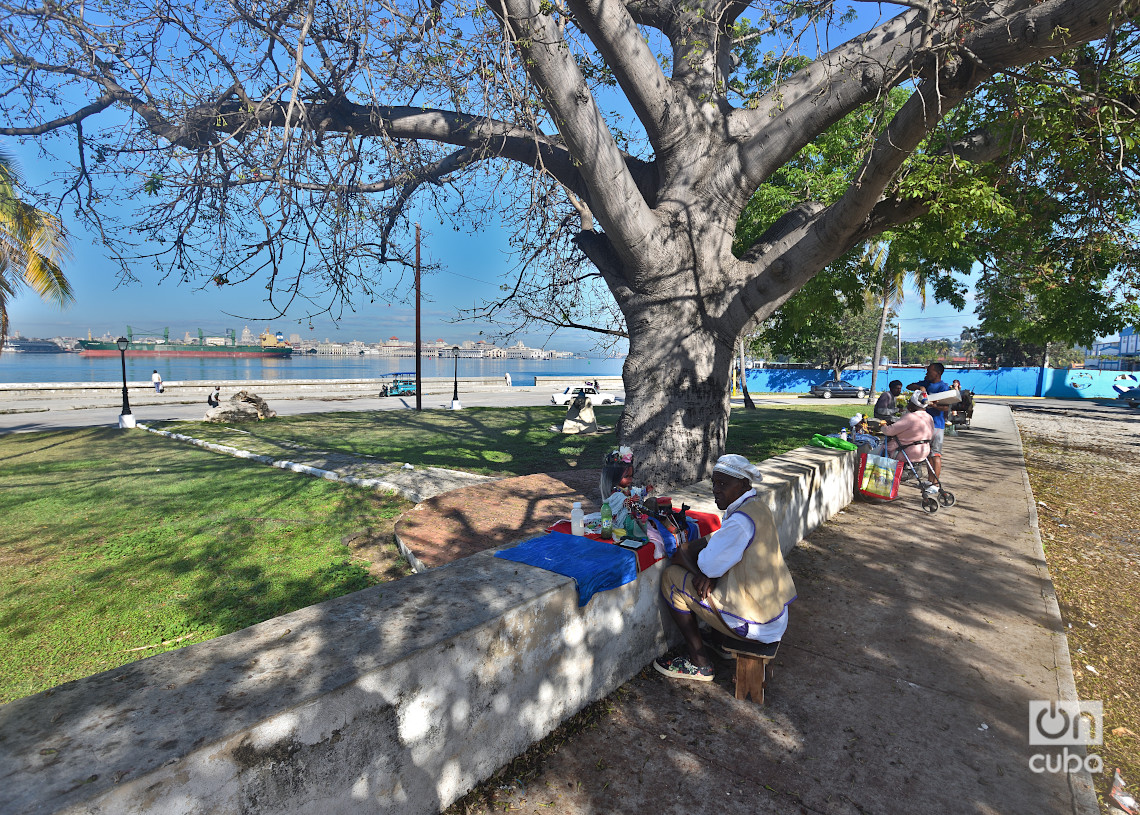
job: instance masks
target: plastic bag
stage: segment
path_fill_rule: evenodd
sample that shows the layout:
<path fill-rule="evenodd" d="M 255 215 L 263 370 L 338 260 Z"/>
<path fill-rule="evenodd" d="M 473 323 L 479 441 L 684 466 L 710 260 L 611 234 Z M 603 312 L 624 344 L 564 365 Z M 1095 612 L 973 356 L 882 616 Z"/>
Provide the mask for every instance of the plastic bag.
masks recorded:
<path fill-rule="evenodd" d="M 858 449 L 856 444 L 837 438 L 820 434 L 815 434 L 809 442 L 813 446 L 824 448 L 853 451 Z"/>
<path fill-rule="evenodd" d="M 892 500 L 897 497 L 902 470 L 902 462 L 891 458 L 873 455 L 866 455 L 861 457 L 860 466 L 859 491 L 864 495 L 881 499 Z"/>
<path fill-rule="evenodd" d="M 625 520 L 628 516 L 629 512 L 625 505 L 626 496 L 620 490 L 614 492 L 608 497 L 607 502 L 610 506 L 613 518 L 613 525 L 615 529 L 624 527 Z"/>

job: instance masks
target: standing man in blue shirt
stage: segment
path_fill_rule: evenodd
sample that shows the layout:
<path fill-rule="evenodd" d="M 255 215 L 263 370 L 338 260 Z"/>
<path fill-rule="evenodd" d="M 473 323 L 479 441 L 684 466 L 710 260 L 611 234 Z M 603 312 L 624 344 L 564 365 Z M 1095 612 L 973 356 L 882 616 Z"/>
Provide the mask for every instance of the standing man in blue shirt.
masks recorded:
<path fill-rule="evenodd" d="M 926 409 L 933 419 L 934 431 L 930 445 L 930 461 L 936 478 L 940 479 L 942 463 L 942 449 L 947 415 L 951 409 L 951 405 L 942 403 L 930 403 Z M 943 364 L 934 361 L 927 366 L 925 379 L 908 385 L 908 390 L 913 390 L 921 388 L 929 395 L 945 392 L 951 389 L 948 384 L 942 381 L 942 375 L 945 369 Z"/>

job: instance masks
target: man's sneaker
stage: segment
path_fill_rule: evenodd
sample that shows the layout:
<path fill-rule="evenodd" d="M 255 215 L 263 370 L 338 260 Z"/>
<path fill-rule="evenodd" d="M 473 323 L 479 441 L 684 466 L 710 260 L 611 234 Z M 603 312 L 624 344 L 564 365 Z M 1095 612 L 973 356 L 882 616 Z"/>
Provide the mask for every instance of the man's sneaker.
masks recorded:
<path fill-rule="evenodd" d="M 694 664 L 686 656 L 678 656 L 670 660 L 659 658 L 654 660 L 653 666 L 659 673 L 674 679 L 684 679 L 708 682 L 713 681 L 714 675 L 712 667 L 701 667 Z"/>

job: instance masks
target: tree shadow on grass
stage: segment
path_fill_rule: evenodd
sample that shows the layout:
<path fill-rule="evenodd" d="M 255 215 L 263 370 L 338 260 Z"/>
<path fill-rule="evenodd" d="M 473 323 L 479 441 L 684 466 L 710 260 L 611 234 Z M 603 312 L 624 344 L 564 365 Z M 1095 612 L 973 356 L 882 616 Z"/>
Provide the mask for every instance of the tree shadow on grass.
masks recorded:
<path fill-rule="evenodd" d="M 19 672 L 40 674 L 30 687 L 38 689 L 195 641 L 212 638 L 380 582 L 343 541 L 361 530 L 392 525 L 393 516 L 411 505 L 398 498 L 220 456 L 149 434 L 124 434 L 116 430 L 65 431 L 38 441 L 22 437 L 30 451 L 4 470 L 0 512 L 7 520 L 0 534 L 0 557 L 10 578 L 0 593 L 0 637 L 11 650 L 11 678 L 21 689 L 29 686 Z"/>
<path fill-rule="evenodd" d="M 561 426 L 566 408 L 541 406 L 521 408 L 468 408 L 461 411 L 388 411 L 307 415 L 284 417 L 248 428 L 251 435 L 275 444 L 298 444 L 310 450 L 350 454 L 391 463 L 464 470 L 491 475 L 519 475 L 600 466 L 606 454 L 617 444 L 613 431 L 591 435 L 569 435 L 550 431 L 551 426 Z M 622 410 L 618 406 L 596 407 L 599 424 L 614 426 Z M 200 429 L 203 438 L 210 439 L 210 428 Z M 195 433 L 181 426 L 180 432 Z"/>
<path fill-rule="evenodd" d="M 248 433 L 273 444 L 300 445 L 308 449 L 356 455 L 393 463 L 408 463 L 418 467 L 440 467 L 496 475 L 524 475 L 600 467 L 605 457 L 617 444 L 616 434 L 568 435 L 550 431 L 550 427 L 560 425 L 566 409 L 558 407 L 530 407 L 522 408 L 469 408 L 462 411 L 392 411 L 304 415 L 284 418 L 250 427 Z M 762 408 L 755 411 L 734 411 L 730 419 L 727 448 L 758 461 L 806 444 L 815 432 L 834 432 L 859 410 L 854 406 L 820 406 L 814 409 Z M 606 406 L 594 408 L 600 425 L 616 426 L 623 408 Z"/>

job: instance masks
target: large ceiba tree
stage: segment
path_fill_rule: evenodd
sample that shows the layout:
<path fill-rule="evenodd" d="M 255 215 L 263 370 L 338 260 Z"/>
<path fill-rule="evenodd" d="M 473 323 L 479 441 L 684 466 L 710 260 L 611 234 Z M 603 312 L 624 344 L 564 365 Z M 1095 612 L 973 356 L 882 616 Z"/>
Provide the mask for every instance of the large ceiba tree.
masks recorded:
<path fill-rule="evenodd" d="M 501 210 L 520 254 L 516 277 L 479 314 L 583 327 L 629 338 L 620 440 L 638 450 L 641 478 L 665 486 L 705 477 L 725 447 L 730 373 L 736 341 L 845 251 L 939 210 L 940 189 L 958 174 L 1009 155 L 1017 128 L 990 115 L 1004 104 L 986 96 L 987 83 L 1046 65 L 1036 84 L 1072 86 L 1073 98 L 1097 100 L 1103 66 L 1126 59 L 1136 2 L 1113 0 L 908 0 L 849 37 L 853 17 L 831 2 L 733 2 L 729 0 L 490 0 L 274 0 L 183 3 L 128 0 L 21 2 L 3 1 L 1 135 L 35 137 L 71 168 L 64 198 L 125 264 L 142 255 L 181 278 L 207 277 L 220 285 L 259 276 L 276 308 L 328 308 L 384 290 L 380 270 L 408 267 L 408 208 L 429 202 L 459 225 L 477 222 L 488 207 Z M 757 190 L 822 133 L 857 111 L 869 111 L 868 128 L 849 149 L 857 158 L 841 189 L 819 201 L 807 189 L 787 211 L 736 247 L 738 219 Z M 926 161 L 908 179 L 908 162 L 921 153 Z M 865 3 L 867 15 L 893 7 Z"/>

